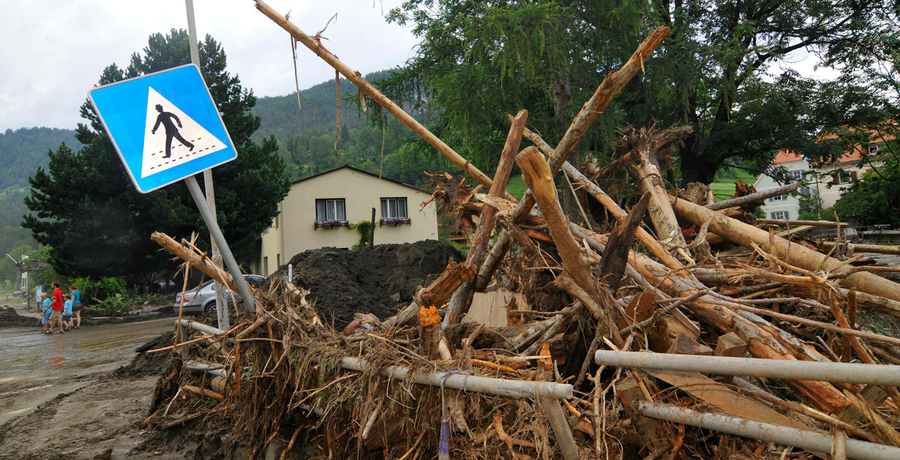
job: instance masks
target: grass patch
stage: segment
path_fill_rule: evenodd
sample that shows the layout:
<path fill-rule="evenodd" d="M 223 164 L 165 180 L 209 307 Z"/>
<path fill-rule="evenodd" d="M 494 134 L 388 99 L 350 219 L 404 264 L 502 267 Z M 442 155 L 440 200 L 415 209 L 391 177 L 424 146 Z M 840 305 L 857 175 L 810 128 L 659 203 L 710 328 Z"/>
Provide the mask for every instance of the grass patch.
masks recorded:
<path fill-rule="evenodd" d="M 756 176 L 743 170 L 733 169 L 726 169 L 717 173 L 715 180 L 710 186 L 714 194 L 717 201 L 727 200 L 733 198 L 735 191 L 735 183 L 740 180 L 752 185 L 756 180 Z"/>
<path fill-rule="evenodd" d="M 528 187 L 524 182 L 521 175 L 514 176 L 510 176 L 507 187 L 507 192 L 521 200 L 523 196 Z"/>

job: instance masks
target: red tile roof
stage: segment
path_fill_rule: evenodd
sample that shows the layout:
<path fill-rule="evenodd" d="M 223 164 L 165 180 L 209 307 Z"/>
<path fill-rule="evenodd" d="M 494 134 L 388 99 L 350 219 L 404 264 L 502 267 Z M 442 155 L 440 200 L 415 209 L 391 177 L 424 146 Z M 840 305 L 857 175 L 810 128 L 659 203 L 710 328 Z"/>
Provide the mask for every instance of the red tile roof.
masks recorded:
<path fill-rule="evenodd" d="M 785 150 L 781 150 L 772 161 L 773 164 L 780 164 L 803 160 L 805 159 L 793 151 Z"/>

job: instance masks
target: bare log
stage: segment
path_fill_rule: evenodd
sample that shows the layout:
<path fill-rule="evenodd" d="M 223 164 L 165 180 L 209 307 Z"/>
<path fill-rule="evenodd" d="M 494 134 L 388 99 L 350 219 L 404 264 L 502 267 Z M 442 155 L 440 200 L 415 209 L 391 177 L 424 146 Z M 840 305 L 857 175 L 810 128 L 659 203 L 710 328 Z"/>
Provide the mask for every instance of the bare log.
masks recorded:
<path fill-rule="evenodd" d="M 685 134 L 690 132 L 690 127 L 683 128 L 673 128 L 660 132 L 654 132 L 650 129 L 635 130 L 631 129 L 627 130 L 621 142 L 637 160 L 627 164 L 627 169 L 641 192 L 650 194 L 650 201 L 649 214 L 658 237 L 666 246 L 678 249 L 686 247 L 686 243 L 669 200 L 669 196 L 662 181 L 662 172 L 658 164 L 657 151 L 678 140 Z"/>
<path fill-rule="evenodd" d="M 359 72 L 352 69 L 340 60 L 336 56 L 290 21 L 283 15 L 277 12 L 261 0 L 256 0 L 256 8 L 289 33 L 299 42 L 308 48 L 358 87 L 361 91 L 374 100 L 426 141 L 451 161 L 469 174 L 486 187 L 491 187 L 493 181 L 403 110 L 363 78 Z"/>
<path fill-rule="evenodd" d="M 419 290 L 415 296 L 416 300 L 420 306 L 442 306 L 458 288 L 464 283 L 472 279 L 476 272 L 476 268 L 465 263 L 455 263 L 451 260 L 444 272 L 433 282 L 427 287 Z"/>
<path fill-rule="evenodd" d="M 543 214 L 564 266 L 565 270 L 584 295 L 576 295 L 598 318 L 603 326 L 605 336 L 618 330 L 611 327 L 609 313 L 602 307 L 597 308 L 597 302 L 600 296 L 596 281 L 591 274 L 589 259 L 581 246 L 577 242 L 569 229 L 569 223 L 560 206 L 551 171 L 542 154 L 535 147 L 528 147 L 517 155 L 516 161 L 523 172 L 523 176 Z"/>
<path fill-rule="evenodd" d="M 639 46 L 623 67 L 618 70 L 607 75 L 589 100 L 584 105 L 568 128 L 563 138 L 552 152 L 547 152 L 550 169 L 553 174 L 558 172 L 590 126 L 605 109 L 608 104 L 634 76 L 639 69 L 643 69 L 644 63 L 650 55 L 669 34 L 670 29 L 664 26 L 660 26 L 649 35 Z M 520 201 L 513 216 L 513 222 L 520 223 L 536 203 L 530 192 L 526 192 L 524 199 Z M 544 144 L 548 149 L 550 145 Z"/>
<path fill-rule="evenodd" d="M 165 234 L 160 232 L 155 232 L 151 235 L 151 239 L 170 252 L 183 260 L 189 262 L 191 266 L 198 269 L 206 275 L 220 283 L 224 284 L 233 291 L 237 291 L 232 275 L 218 267 L 214 264 L 210 258 L 199 254 L 187 246 L 179 243 L 172 238 Z"/>
<path fill-rule="evenodd" d="M 819 243 L 820 248 L 826 251 L 830 251 L 836 244 L 845 248 L 848 255 L 851 256 L 859 252 L 878 253 L 883 254 L 900 255 L 900 246 L 890 245 L 864 244 L 848 243 L 822 242 Z M 832 224 L 836 224 L 833 221 Z"/>
<path fill-rule="evenodd" d="M 625 221 L 627 213 L 619 207 L 617 203 L 610 197 L 598 186 L 591 181 L 573 166 L 567 162 L 563 167 L 564 171 L 581 187 L 585 189 L 596 199 L 615 217 L 621 222 Z M 678 269 L 682 268 L 682 264 L 670 254 L 665 249 L 654 236 L 642 228 L 637 228 L 636 237 L 657 257 L 668 267 L 672 269 Z M 525 135 L 531 139 L 527 130 Z"/>
<path fill-rule="evenodd" d="M 781 258 L 788 263 L 811 271 L 839 269 L 843 264 L 839 261 L 826 255 L 776 236 L 771 237 L 768 232 L 719 214 L 713 211 L 686 201 L 672 198 L 674 208 L 678 215 L 696 225 L 700 225 L 712 218 L 709 230 L 747 248 L 756 243 L 767 252 Z M 900 284 L 868 272 L 856 272 L 843 279 L 842 284 L 846 287 L 855 288 L 860 291 L 900 302 Z"/>
<path fill-rule="evenodd" d="M 510 174 L 515 163 L 514 156 L 518 151 L 528 114 L 527 110 L 520 110 L 514 119 L 513 118 L 489 194 L 489 196 L 502 198 L 506 193 L 506 188 Z M 487 256 L 488 243 L 496 221 L 496 209 L 492 206 L 484 206 L 479 221 L 474 242 L 468 253 L 466 264 L 475 267 L 481 267 Z M 448 314 L 444 318 L 442 325 L 444 329 L 459 322 L 469 309 L 473 298 L 475 288 L 474 281 L 467 281 L 451 298 Z"/>
<path fill-rule="evenodd" d="M 808 220 L 772 219 L 757 219 L 756 223 L 761 224 L 776 225 L 784 227 L 802 226 L 825 227 L 835 227 L 837 226 L 846 227 L 850 225 L 845 222 L 840 222 Z"/>
<path fill-rule="evenodd" d="M 774 196 L 778 196 L 794 192 L 798 189 L 801 183 L 796 183 L 780 187 L 767 191 L 755 193 L 732 199 L 706 205 L 705 208 L 709 209 L 714 211 L 736 206 L 741 206 L 752 203 L 762 202 L 766 199 Z"/>
<path fill-rule="evenodd" d="M 549 160 L 550 170 L 555 174 L 562 166 L 590 126 L 605 109 L 610 100 L 617 95 L 639 70 L 643 69 L 644 63 L 650 55 L 668 35 L 670 31 L 668 27 L 660 26 L 655 30 L 644 40 L 626 63 L 618 70 L 606 76 L 591 98 L 583 107 L 571 124 L 563 138 L 557 146 Z"/>

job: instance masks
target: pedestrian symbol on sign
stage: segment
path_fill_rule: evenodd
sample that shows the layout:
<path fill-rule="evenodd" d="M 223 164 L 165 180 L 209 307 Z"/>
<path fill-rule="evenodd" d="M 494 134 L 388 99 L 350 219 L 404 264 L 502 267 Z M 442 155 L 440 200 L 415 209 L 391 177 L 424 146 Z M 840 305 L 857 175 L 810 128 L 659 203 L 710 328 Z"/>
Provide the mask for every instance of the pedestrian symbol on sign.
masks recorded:
<path fill-rule="evenodd" d="M 165 129 L 166 135 L 166 155 L 162 158 L 169 158 L 171 155 L 171 144 L 173 137 L 178 139 L 183 145 L 188 146 L 191 151 L 193 150 L 194 146 L 180 135 L 178 128 L 183 127 L 177 116 L 171 113 L 164 111 L 162 105 L 156 104 L 156 110 L 161 113 L 157 118 L 156 123 L 151 131 L 151 135 L 155 133 L 161 123 Z M 178 127 L 177 129 L 174 125 L 173 120 L 177 123 Z"/>
<path fill-rule="evenodd" d="M 150 86 L 148 92 L 143 157 L 141 172 L 141 178 L 149 176 L 225 148 L 225 144 L 217 139 L 174 104 L 168 101 Z M 174 140 L 178 141 L 173 145 Z"/>
<path fill-rule="evenodd" d="M 89 96 L 98 114 L 138 191 L 146 193 L 235 159 L 237 153 L 225 127 L 217 106 L 213 100 L 197 66 L 187 65 L 160 72 L 118 82 L 93 89 Z"/>

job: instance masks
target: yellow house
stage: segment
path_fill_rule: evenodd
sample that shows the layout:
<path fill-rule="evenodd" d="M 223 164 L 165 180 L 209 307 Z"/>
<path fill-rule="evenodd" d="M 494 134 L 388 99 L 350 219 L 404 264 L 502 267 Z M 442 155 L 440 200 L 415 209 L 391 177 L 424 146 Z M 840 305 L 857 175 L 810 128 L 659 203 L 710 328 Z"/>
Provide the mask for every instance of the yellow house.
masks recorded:
<path fill-rule="evenodd" d="M 289 261 L 294 255 L 307 250 L 325 247 L 349 248 L 359 243 L 361 235 L 358 230 L 349 228 L 352 224 L 371 220 L 373 207 L 376 211 L 374 241 L 376 245 L 414 242 L 429 239 L 438 239 L 436 207 L 433 202 L 420 209 L 420 204 L 430 198 L 430 193 L 400 182 L 377 176 L 349 166 L 344 166 L 293 183 L 287 196 L 279 205 L 279 214 L 261 237 L 261 255 L 256 273 L 267 276 Z"/>

